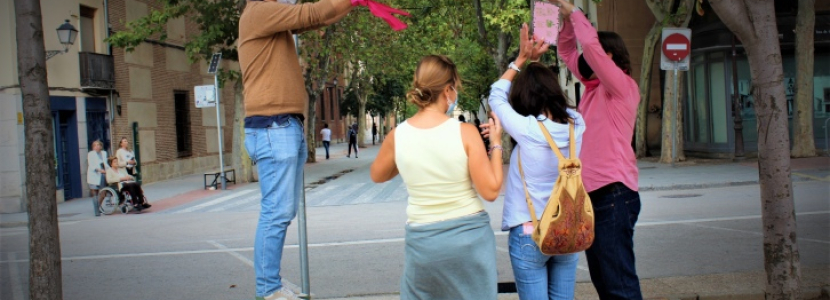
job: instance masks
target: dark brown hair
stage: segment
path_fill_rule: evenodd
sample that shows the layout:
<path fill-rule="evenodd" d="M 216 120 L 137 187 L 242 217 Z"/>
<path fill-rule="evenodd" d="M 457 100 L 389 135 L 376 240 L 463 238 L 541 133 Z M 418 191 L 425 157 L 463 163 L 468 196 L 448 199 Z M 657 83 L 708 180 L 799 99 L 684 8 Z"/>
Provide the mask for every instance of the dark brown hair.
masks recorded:
<path fill-rule="evenodd" d="M 612 59 L 617 66 L 625 73 L 630 76 L 631 74 L 630 57 L 622 37 L 617 33 L 609 31 L 597 31 L 599 41 L 604 51 L 612 54 Z"/>
<path fill-rule="evenodd" d="M 566 109 L 573 107 L 568 104 L 568 99 L 559 84 L 556 75 L 545 65 L 537 62 L 533 62 L 526 66 L 515 78 L 509 95 L 509 101 L 513 109 L 522 116 L 535 116 L 544 115 L 549 117 L 552 121 L 564 124 L 571 118 Z"/>

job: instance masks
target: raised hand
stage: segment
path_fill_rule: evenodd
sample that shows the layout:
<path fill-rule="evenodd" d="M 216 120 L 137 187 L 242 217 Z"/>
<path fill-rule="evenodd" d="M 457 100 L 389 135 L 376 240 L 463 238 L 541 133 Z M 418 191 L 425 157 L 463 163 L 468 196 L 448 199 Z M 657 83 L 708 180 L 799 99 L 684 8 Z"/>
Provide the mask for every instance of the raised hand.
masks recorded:
<path fill-rule="evenodd" d="M 576 7 L 567 0 L 548 0 L 552 3 L 560 7 L 560 14 L 562 15 L 563 19 L 568 19 L 571 14 L 575 8 Z"/>
<path fill-rule="evenodd" d="M 520 52 L 516 60 L 516 65 L 523 65 L 527 60 L 536 61 L 548 50 L 550 45 L 539 39 L 530 36 L 528 24 L 524 23 L 520 33 L 520 46 L 519 48 Z"/>

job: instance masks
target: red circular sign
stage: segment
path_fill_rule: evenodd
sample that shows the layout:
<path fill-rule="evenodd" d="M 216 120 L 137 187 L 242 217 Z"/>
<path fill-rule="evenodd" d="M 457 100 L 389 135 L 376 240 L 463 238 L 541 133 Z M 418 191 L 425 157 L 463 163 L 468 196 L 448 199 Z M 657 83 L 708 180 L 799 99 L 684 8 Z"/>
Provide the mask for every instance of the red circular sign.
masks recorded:
<path fill-rule="evenodd" d="M 669 60 L 674 61 L 681 61 L 689 55 L 690 51 L 690 43 L 689 39 L 685 36 L 679 33 L 675 33 L 666 37 L 663 42 L 662 47 L 662 52 Z"/>

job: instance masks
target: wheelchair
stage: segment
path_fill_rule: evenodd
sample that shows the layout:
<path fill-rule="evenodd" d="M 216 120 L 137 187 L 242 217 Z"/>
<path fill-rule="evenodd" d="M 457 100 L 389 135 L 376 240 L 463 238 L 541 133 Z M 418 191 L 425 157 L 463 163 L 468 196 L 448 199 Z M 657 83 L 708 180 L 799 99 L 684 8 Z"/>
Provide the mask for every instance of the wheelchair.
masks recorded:
<path fill-rule="evenodd" d="M 108 216 L 118 210 L 123 214 L 127 214 L 134 210 L 140 213 L 142 209 L 138 206 L 128 191 L 119 191 L 117 183 L 106 187 L 100 190 L 98 198 L 100 205 L 100 212 Z"/>

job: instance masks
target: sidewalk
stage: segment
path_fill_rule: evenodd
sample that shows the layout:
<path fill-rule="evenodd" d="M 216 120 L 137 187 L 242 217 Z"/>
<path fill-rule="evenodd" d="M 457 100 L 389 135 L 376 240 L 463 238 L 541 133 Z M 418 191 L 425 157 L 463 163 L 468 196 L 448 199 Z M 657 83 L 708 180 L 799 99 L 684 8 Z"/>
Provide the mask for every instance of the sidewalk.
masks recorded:
<path fill-rule="evenodd" d="M 645 299 L 658 300 L 723 300 L 730 299 L 753 300 L 765 300 L 764 289 L 766 282 L 766 274 L 762 271 L 750 272 L 707 275 L 641 279 L 640 283 L 642 292 Z M 830 287 L 827 276 L 830 271 L 830 266 L 820 267 L 808 267 L 802 265 L 801 290 L 803 300 L 823 300 L 830 299 Z M 575 290 L 575 300 L 594 300 L 599 299 L 591 282 L 577 282 Z M 343 298 L 331 298 L 327 300 L 343 300 L 352 299 L 375 300 L 399 300 L 399 294 L 384 295 L 358 296 Z M 498 300 L 519 300 L 518 294 L 512 293 L 502 293 L 498 295 Z"/>

